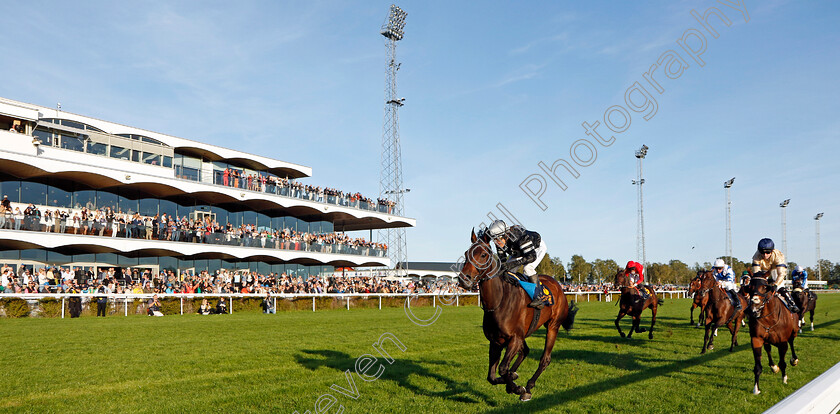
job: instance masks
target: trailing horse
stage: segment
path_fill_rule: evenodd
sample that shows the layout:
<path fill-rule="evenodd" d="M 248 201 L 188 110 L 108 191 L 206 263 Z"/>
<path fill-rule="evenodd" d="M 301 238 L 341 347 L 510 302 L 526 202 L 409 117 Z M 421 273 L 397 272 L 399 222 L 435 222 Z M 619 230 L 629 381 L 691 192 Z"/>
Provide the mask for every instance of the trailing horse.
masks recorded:
<path fill-rule="evenodd" d="M 817 299 L 817 294 L 809 290 L 811 289 L 806 290 L 802 288 L 801 282 L 798 281 L 793 284 L 793 298 L 795 303 L 800 309 L 798 327 L 801 334 L 801 326 L 805 323 L 804 319 L 806 312 L 810 312 L 810 328 L 812 332 L 814 329 L 813 321 Z"/>
<path fill-rule="evenodd" d="M 796 355 L 794 344 L 798 329 L 797 315 L 789 311 L 763 277 L 763 272 L 758 272 L 751 282 L 749 290 L 751 296 L 749 312 L 749 326 L 754 359 L 754 372 L 755 380 L 753 394 L 760 394 L 759 379 L 762 372 L 761 358 L 763 346 L 767 354 L 770 368 L 775 374 L 781 370 L 783 383 L 787 383 L 785 356 L 789 345 L 792 353 L 791 365 L 796 366 L 799 361 Z M 774 365 L 771 353 L 772 346 L 778 347 L 779 357 L 779 366 Z"/>
<path fill-rule="evenodd" d="M 615 325 L 621 337 L 624 338 L 625 334 L 620 328 L 619 321 L 626 315 L 632 316 L 632 326 L 630 331 L 625 337 L 631 338 L 634 332 L 640 333 L 646 330 L 639 327 L 642 313 L 645 309 L 650 308 L 652 313 L 652 319 L 648 337 L 652 340 L 658 305 L 663 304 L 662 299 L 658 298 L 653 288 L 647 285 L 643 285 L 650 293 L 649 297 L 644 300 L 636 300 L 638 296 L 636 288 L 631 285 L 629 279 L 620 268 L 615 276 L 613 288 L 621 291 L 619 302 L 619 312 L 615 321 Z"/>
<path fill-rule="evenodd" d="M 466 289 L 479 288 L 481 305 L 484 310 L 483 323 L 483 331 L 489 342 L 489 369 L 487 379 L 490 384 L 506 384 L 506 392 L 519 395 L 522 401 L 529 400 L 537 379 L 550 363 L 552 351 L 560 326 L 567 330 L 572 328 L 577 310 L 573 300 L 569 305 L 560 283 L 547 275 L 540 275 L 541 284 L 553 294 L 554 303 L 539 310 L 527 306 L 532 300 L 522 287 L 509 275 L 501 270 L 498 260 L 492 252 L 487 236 L 479 240 L 473 230 L 471 237 L 471 246 L 465 254 L 465 261 L 459 276 L 459 284 Z M 546 328 L 545 346 L 536 371 L 523 388 L 514 382 L 518 377 L 517 370 L 530 351 L 525 339 L 541 326 Z M 504 357 L 500 360 L 502 350 L 506 350 Z M 515 355 L 517 359 L 510 365 Z"/>
<path fill-rule="evenodd" d="M 726 325 L 732 335 L 730 350 L 731 353 L 738 344 L 737 335 L 744 317 L 744 310 L 747 306 L 747 300 L 741 295 L 735 295 L 741 305 L 741 309 L 737 310 L 732 304 L 728 294 L 716 281 L 711 271 L 705 271 L 701 277 L 701 285 L 707 293 L 708 301 L 704 308 L 705 318 L 704 322 L 705 328 L 704 343 L 700 354 L 703 354 L 708 350 L 714 349 L 713 343 L 715 335 L 719 326 Z"/>
<path fill-rule="evenodd" d="M 700 312 L 697 322 L 695 326 L 699 328 L 701 318 L 705 320 L 705 306 L 709 299 L 706 291 L 702 291 L 701 278 L 703 271 L 698 271 L 696 277 L 691 280 L 687 294 L 687 296 L 692 296 L 692 304 L 690 310 L 690 324 L 694 326 L 695 322 L 693 316 L 693 312 L 695 308 L 699 308 Z"/>

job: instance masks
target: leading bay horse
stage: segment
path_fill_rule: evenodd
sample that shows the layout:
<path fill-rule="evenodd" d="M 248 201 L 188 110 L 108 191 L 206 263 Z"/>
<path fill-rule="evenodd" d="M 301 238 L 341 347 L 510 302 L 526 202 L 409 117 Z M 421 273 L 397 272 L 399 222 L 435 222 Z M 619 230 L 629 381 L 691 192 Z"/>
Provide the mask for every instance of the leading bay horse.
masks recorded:
<path fill-rule="evenodd" d="M 459 284 L 467 290 L 479 287 L 481 305 L 484 310 L 483 323 L 484 334 L 490 343 L 489 348 L 489 370 L 487 378 L 491 385 L 506 384 L 506 392 L 520 396 L 520 400 L 527 401 L 531 399 L 531 393 L 537 379 L 550 363 L 552 351 L 560 326 L 567 330 L 572 328 L 577 310 L 573 300 L 570 305 L 561 286 L 554 278 L 544 275 L 539 276 L 543 286 L 551 291 L 555 304 L 546 306 L 541 311 L 528 307 L 531 299 L 512 277 L 502 270 L 498 260 L 491 250 L 489 237 L 478 238 L 473 230 L 471 237 L 471 247 L 465 252 L 465 261 L 459 276 Z M 525 339 L 541 326 L 546 326 L 545 347 L 536 371 L 523 388 L 514 382 L 518 377 L 517 370 L 530 351 Z M 506 352 L 500 363 L 501 352 L 506 349 Z M 511 365 L 514 355 L 516 359 Z M 536 311 L 538 316 L 534 318 Z"/>
<path fill-rule="evenodd" d="M 615 325 L 621 337 L 624 338 L 625 334 L 620 328 L 619 321 L 626 315 L 632 316 L 632 326 L 630 331 L 625 337 L 630 338 L 634 332 L 639 333 L 644 332 L 644 328 L 639 327 L 642 313 L 645 309 L 650 308 L 652 313 L 652 319 L 648 337 L 652 340 L 658 305 L 663 304 L 662 299 L 658 298 L 652 287 L 645 285 L 650 293 L 649 297 L 645 300 L 636 300 L 638 296 L 636 288 L 632 286 L 630 280 L 625 274 L 623 269 L 619 269 L 615 276 L 613 288 L 621 291 L 619 302 L 619 312 L 615 321 Z"/>
<path fill-rule="evenodd" d="M 688 288 L 687 296 L 692 296 L 692 304 L 690 310 L 690 324 L 694 325 L 695 324 L 693 316 L 693 312 L 695 308 L 700 308 L 700 313 L 696 325 L 699 329 L 701 318 L 704 318 L 705 307 L 708 300 L 707 291 L 702 291 L 701 278 L 703 271 L 698 271 L 696 277 L 691 280 Z"/>
<path fill-rule="evenodd" d="M 799 320 L 798 324 L 800 328 L 799 331 L 801 334 L 801 326 L 805 323 L 804 318 L 806 313 L 810 312 L 810 330 L 813 331 L 814 327 L 813 321 L 817 299 L 817 294 L 807 289 L 803 289 L 800 280 L 793 283 L 793 294 L 792 294 L 795 304 L 799 307 L 800 311 L 798 315 L 799 316 Z"/>
<path fill-rule="evenodd" d="M 719 326 L 726 325 L 732 336 L 730 350 L 731 353 L 738 344 L 737 335 L 740 329 L 742 321 L 744 317 L 744 310 L 747 306 L 747 301 L 741 294 L 736 294 L 736 299 L 740 302 L 741 308 L 736 311 L 727 293 L 717 282 L 711 271 L 705 271 L 701 276 L 703 291 L 707 292 L 708 302 L 704 308 L 704 312 L 705 316 L 704 320 L 705 330 L 704 342 L 701 352 L 703 354 L 708 350 L 714 349 L 713 343 L 715 335 Z"/>
<path fill-rule="evenodd" d="M 768 285 L 764 272 L 758 272 L 751 281 L 749 289 L 750 296 L 749 321 L 750 334 L 754 358 L 754 372 L 755 380 L 753 394 L 760 394 L 759 378 L 762 371 L 761 358 L 763 346 L 767 354 L 770 367 L 775 374 L 781 370 L 783 383 L 787 383 L 785 356 L 789 345 L 792 353 L 791 365 L 796 366 L 799 361 L 795 353 L 794 343 L 798 330 L 798 315 L 789 311 L 779 298 L 775 294 L 775 289 Z M 778 347 L 779 357 L 779 366 L 774 365 L 771 353 L 772 346 Z"/>

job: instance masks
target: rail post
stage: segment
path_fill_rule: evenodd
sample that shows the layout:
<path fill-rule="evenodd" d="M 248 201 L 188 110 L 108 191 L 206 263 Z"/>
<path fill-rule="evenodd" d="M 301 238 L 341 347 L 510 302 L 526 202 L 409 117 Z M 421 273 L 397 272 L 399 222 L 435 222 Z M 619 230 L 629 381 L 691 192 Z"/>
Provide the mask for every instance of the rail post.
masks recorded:
<path fill-rule="evenodd" d="M 63 320 L 65 313 L 65 297 L 62 296 L 62 306 L 61 317 Z"/>
<path fill-rule="evenodd" d="M 183 297 L 180 297 L 180 313 L 182 316 L 184 312 L 183 311 L 183 306 L 184 302 L 183 301 Z"/>

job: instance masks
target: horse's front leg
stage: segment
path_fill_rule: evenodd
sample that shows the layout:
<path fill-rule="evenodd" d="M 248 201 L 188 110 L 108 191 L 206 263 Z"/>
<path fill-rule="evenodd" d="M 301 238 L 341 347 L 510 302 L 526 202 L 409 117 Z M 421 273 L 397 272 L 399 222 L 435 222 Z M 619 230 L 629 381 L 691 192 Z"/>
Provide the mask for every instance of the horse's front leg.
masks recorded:
<path fill-rule="evenodd" d="M 704 342 L 703 347 L 700 354 L 705 354 L 706 350 L 710 350 L 714 349 L 713 343 L 714 337 L 712 333 L 717 327 L 714 322 L 708 322 L 705 326 Z"/>
<path fill-rule="evenodd" d="M 520 365 L 524 360 L 527 356 L 529 354 L 530 350 L 525 340 L 523 340 L 521 349 L 516 359 L 510 368 L 512 379 L 515 380 L 519 377 L 517 372 Z"/>
<path fill-rule="evenodd" d="M 652 315 L 652 319 L 650 327 L 649 336 L 648 334 L 649 339 L 653 339 L 653 336 L 654 326 L 656 322 L 657 308 L 657 304 L 658 300 L 654 295 L 654 301 L 656 301 L 654 305 L 654 306 L 651 307 Z"/>
<path fill-rule="evenodd" d="M 788 346 L 788 342 L 782 342 L 777 345 L 779 352 L 779 367 L 781 371 L 783 384 L 787 384 L 788 380 L 786 373 L 786 364 L 785 357 L 787 352 Z"/>
<path fill-rule="evenodd" d="M 761 347 L 760 342 L 761 341 L 754 337 L 753 342 L 754 366 L 754 388 L 753 393 L 757 395 L 761 392 L 759 388 L 759 379 L 762 372 L 762 368 L 761 359 L 762 351 Z M 757 341 L 760 344 L 756 345 Z"/>
<path fill-rule="evenodd" d="M 622 309 L 623 310 L 620 310 L 618 315 L 615 321 L 615 325 L 621 337 L 624 338 L 625 336 L 624 332 L 621 330 L 619 322 L 626 315 L 626 311 Z"/>
<path fill-rule="evenodd" d="M 556 340 L 556 338 L 559 327 L 550 326 L 547 330 L 545 342 L 545 347 L 542 355 L 540 359 L 539 365 L 536 371 L 526 384 L 525 391 L 519 398 L 523 401 L 528 401 L 531 397 L 531 391 L 534 387 L 537 380 L 541 374 L 551 362 L 551 353 Z"/>
<path fill-rule="evenodd" d="M 696 304 L 692 303 L 690 310 L 690 325 L 694 325 L 694 323 L 693 312 L 696 306 Z"/>
<path fill-rule="evenodd" d="M 773 362 L 772 353 L 771 355 L 772 348 L 771 344 L 767 343 L 764 343 L 764 348 L 767 354 L 768 358 L 769 367 L 773 373 L 778 373 L 779 371 L 779 367 Z"/>
<path fill-rule="evenodd" d="M 794 366 L 798 365 L 799 361 L 799 360 L 796 354 L 794 346 L 794 341 L 795 337 L 791 336 L 788 341 L 788 343 L 790 347 L 792 355 L 791 360 L 791 365 Z"/>
<path fill-rule="evenodd" d="M 490 384 L 495 385 L 504 383 L 504 379 L 497 377 L 497 371 L 503 347 L 491 341 L 489 349 L 489 370 L 488 374 L 487 379 Z"/>
<path fill-rule="evenodd" d="M 507 350 L 504 357 L 503 357 L 499 367 L 499 375 L 503 378 L 505 383 L 507 384 L 506 389 L 508 393 L 520 395 L 525 392 L 525 388 L 521 386 L 516 385 L 510 370 L 511 361 L 514 356 L 518 354 L 524 341 L 522 337 L 514 336 L 509 340 Z"/>

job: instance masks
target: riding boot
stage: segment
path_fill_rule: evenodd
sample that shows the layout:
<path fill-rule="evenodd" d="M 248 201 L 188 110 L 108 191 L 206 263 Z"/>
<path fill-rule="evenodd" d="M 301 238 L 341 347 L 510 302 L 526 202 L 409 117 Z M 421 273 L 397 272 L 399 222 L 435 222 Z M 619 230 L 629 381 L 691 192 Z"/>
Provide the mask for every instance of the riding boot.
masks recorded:
<path fill-rule="evenodd" d="M 640 293 L 643 300 L 647 300 L 649 298 L 649 294 L 646 287 L 642 285 L 637 285 L 637 287 Z"/>
<path fill-rule="evenodd" d="M 544 308 L 544 302 L 545 298 L 543 294 L 543 288 L 540 283 L 539 276 L 535 274 L 536 275 L 529 276 L 530 281 L 536 285 L 535 288 L 534 297 L 532 301 L 528 306 L 533 308 L 540 309 Z"/>
<path fill-rule="evenodd" d="M 792 298 L 792 297 L 788 289 L 784 288 L 780 289 L 779 288 L 779 292 L 783 297 L 786 302 L 787 302 L 789 310 L 793 313 L 799 313 L 799 309 Z"/>
<path fill-rule="evenodd" d="M 737 296 L 737 293 L 733 290 L 727 290 L 727 292 L 734 308 L 737 311 L 741 309 L 741 304 L 740 300 Z"/>

